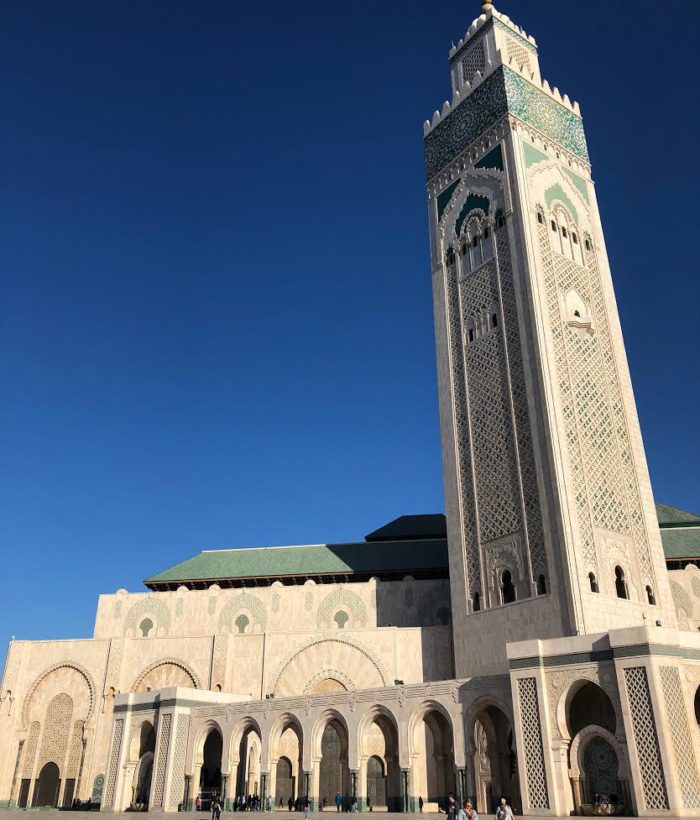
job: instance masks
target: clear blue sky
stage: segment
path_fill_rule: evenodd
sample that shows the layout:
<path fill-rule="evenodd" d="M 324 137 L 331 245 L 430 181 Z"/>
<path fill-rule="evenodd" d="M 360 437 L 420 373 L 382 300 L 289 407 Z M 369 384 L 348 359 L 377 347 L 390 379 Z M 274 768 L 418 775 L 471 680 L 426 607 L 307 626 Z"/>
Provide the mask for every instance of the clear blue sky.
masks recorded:
<path fill-rule="evenodd" d="M 422 149 L 422 123 L 449 93 L 447 50 L 476 16 L 478 0 L 238 3 L 159 0 L 120 2 L 15 0 L 0 3 L 1 278 L 0 379 L 2 596 L 0 639 L 90 636 L 98 592 L 141 589 L 141 579 L 204 548 L 333 541 L 356 538 L 399 514 L 443 510 Z M 698 217 L 696 62 L 700 4 L 502 1 L 499 7 L 538 39 L 544 75 L 582 105 L 656 499 L 699 511 L 698 261 L 694 246 Z"/>

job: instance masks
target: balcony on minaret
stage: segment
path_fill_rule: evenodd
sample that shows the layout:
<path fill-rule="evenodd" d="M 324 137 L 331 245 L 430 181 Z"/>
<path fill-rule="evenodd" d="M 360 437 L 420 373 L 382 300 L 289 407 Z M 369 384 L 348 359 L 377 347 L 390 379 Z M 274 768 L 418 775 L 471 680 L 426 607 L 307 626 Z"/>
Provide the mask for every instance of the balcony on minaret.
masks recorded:
<path fill-rule="evenodd" d="M 541 80 L 536 41 L 506 16 L 500 13 L 489 4 L 485 2 L 483 12 L 471 25 L 463 37 L 450 50 L 449 57 L 452 80 L 453 105 L 466 96 L 489 74 L 500 65 L 505 65 L 540 86 Z"/>

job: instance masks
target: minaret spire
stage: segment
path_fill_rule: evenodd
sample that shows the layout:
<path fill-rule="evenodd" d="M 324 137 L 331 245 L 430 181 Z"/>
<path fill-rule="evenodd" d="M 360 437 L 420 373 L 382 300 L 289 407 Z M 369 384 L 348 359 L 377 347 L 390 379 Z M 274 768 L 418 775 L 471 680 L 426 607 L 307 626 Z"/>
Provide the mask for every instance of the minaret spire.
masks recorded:
<path fill-rule="evenodd" d="M 486 13 L 493 10 L 493 7 L 492 0 L 483 0 L 482 11 L 482 13 Z"/>

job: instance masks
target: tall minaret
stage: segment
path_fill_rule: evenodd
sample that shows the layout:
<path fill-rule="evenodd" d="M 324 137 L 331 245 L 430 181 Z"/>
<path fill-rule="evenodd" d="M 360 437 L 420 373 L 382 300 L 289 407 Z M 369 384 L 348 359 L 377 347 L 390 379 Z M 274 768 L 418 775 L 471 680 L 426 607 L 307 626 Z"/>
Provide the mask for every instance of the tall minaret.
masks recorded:
<path fill-rule="evenodd" d="M 579 106 L 541 78 L 536 41 L 486 1 L 479 16 L 449 53 L 453 95 L 424 127 L 443 456 L 449 532 L 451 585 L 457 676 L 506 669 L 504 642 L 601 632 L 616 627 L 657 623 L 674 627 L 675 618 L 600 219 Z"/>

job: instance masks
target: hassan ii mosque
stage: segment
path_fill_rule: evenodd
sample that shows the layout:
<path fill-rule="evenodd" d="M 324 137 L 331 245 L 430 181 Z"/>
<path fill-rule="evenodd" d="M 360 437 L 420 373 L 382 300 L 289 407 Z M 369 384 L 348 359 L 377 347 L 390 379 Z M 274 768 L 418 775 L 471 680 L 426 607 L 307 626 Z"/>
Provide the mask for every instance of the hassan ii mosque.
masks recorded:
<path fill-rule="evenodd" d="M 0 807 L 67 806 L 91 798 L 104 812 L 193 810 L 197 795 L 222 795 L 227 809 L 244 793 L 281 800 L 307 795 L 314 811 L 340 793 L 364 811 L 436 811 L 450 793 L 471 798 L 485 815 L 503 795 L 524 815 L 591 814 L 595 794 L 606 794 L 613 813 L 654 817 L 700 815 L 700 517 L 653 500 L 579 106 L 541 77 L 536 40 L 488 2 L 450 52 L 451 98 L 423 125 L 446 515 L 406 515 L 374 530 L 360 543 L 204 551 L 145 580 L 146 591 L 100 595 L 92 639 L 11 642 L 0 692 Z"/>

